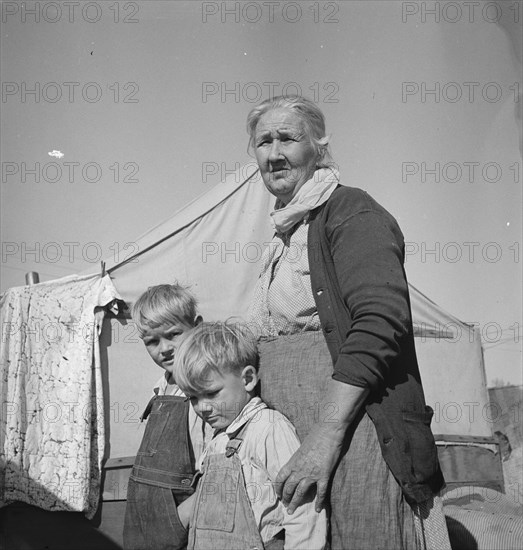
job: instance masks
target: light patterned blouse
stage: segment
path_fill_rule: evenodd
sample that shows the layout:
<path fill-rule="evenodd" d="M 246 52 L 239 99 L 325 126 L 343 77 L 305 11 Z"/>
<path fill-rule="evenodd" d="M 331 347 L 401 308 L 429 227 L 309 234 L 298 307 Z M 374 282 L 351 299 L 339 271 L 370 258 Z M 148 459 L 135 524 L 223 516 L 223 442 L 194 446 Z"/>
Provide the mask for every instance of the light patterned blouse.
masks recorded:
<path fill-rule="evenodd" d="M 250 314 L 251 321 L 258 328 L 260 336 L 275 336 L 295 333 L 305 331 L 313 331 L 320 330 L 320 322 L 311 287 L 310 273 L 307 244 L 308 240 L 308 215 L 287 233 L 276 233 L 274 237 L 264 253 L 262 261 L 262 270 L 255 289 Z"/>

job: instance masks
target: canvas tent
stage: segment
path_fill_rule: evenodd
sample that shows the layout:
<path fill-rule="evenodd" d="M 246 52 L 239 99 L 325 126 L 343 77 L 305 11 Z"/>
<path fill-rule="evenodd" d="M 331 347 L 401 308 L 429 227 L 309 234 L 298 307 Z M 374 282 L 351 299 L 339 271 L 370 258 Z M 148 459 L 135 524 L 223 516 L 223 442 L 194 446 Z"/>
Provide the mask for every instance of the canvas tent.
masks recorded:
<path fill-rule="evenodd" d="M 129 306 L 148 286 L 176 281 L 189 284 L 199 301 L 199 309 L 207 320 L 246 316 L 253 288 L 259 272 L 262 253 L 273 234 L 269 214 L 275 201 L 266 190 L 254 165 L 247 165 L 140 237 L 125 252 L 127 256 L 106 262 L 106 268 L 120 296 Z M 494 472 L 495 459 L 487 393 L 480 336 L 477 330 L 445 312 L 415 288 L 410 286 L 415 340 L 427 401 L 435 411 L 432 427 L 440 446 L 440 459 L 447 481 L 478 485 L 485 481 L 478 472 Z M 148 356 L 128 312 L 122 311 L 117 315 L 107 312 L 99 340 L 99 345 L 104 397 L 103 403 L 106 431 L 104 471 L 102 477 L 103 498 L 93 525 L 97 527 L 96 536 L 107 537 L 108 548 L 117 548 L 121 541 L 128 478 L 144 429 L 140 416 L 151 395 L 151 389 L 161 373 Z M 57 515 L 39 516 L 36 508 L 18 513 L 15 507 L 6 511 L 7 521 L 14 526 L 14 520 L 19 519 L 19 528 L 13 527 L 14 532 L 24 533 L 25 517 L 53 527 L 54 521 L 74 525 Z M 494 487 L 503 489 L 503 479 L 494 477 Z"/>

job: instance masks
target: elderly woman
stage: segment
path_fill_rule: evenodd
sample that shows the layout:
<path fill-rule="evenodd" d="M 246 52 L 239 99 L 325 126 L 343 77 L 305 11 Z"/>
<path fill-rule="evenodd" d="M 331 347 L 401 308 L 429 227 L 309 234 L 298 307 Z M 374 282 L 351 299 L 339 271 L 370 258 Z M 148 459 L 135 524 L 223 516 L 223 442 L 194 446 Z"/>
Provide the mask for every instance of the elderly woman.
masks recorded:
<path fill-rule="evenodd" d="M 330 511 L 332 548 L 351 549 L 450 548 L 440 499 L 436 495 L 443 485 L 434 439 L 430 430 L 432 411 L 425 403 L 414 346 L 408 288 L 404 268 L 404 241 L 396 220 L 363 190 L 340 185 L 338 172 L 330 166 L 324 116 L 314 103 L 302 97 L 277 97 L 262 103 L 250 112 L 247 122 L 250 141 L 265 187 L 277 198 L 272 216 L 276 236 L 266 251 L 251 310 L 251 319 L 263 336 L 260 341 L 262 397 L 288 415 L 297 427 L 303 444 L 279 474 L 276 483 L 279 494 L 291 513 L 316 491 L 316 509 L 326 506 Z"/>

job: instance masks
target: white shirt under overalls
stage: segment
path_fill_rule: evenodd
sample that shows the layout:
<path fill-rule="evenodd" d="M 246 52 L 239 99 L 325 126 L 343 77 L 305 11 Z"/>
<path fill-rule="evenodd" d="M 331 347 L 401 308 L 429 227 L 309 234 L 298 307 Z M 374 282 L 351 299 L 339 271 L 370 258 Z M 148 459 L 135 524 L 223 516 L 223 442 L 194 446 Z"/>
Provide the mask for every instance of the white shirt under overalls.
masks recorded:
<path fill-rule="evenodd" d="M 229 440 L 229 434 L 235 433 L 250 420 L 249 424 L 240 437 L 243 441 L 238 451 L 238 456 L 241 461 L 247 492 L 261 537 L 265 544 L 283 529 L 285 530 L 285 550 L 319 550 L 324 548 L 326 542 L 327 524 L 325 509 L 318 513 L 314 510 L 314 502 L 303 504 L 290 516 L 274 491 L 272 484 L 280 470 L 289 460 L 300 445 L 295 429 L 288 419 L 279 412 L 269 408 L 258 396 L 249 401 L 240 414 L 225 430 L 218 432 L 207 445 L 197 466 L 200 470 L 206 455 L 225 453 L 226 446 Z"/>

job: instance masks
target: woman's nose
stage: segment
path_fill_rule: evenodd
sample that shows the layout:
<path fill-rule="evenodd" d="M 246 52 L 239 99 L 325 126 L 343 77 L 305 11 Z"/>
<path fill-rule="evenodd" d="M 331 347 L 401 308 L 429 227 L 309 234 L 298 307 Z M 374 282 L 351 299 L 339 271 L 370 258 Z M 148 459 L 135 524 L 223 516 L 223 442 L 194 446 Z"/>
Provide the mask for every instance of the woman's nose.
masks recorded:
<path fill-rule="evenodd" d="M 271 147 L 269 153 L 269 161 L 274 162 L 280 159 L 281 155 L 281 145 L 279 141 L 280 140 L 274 140 L 271 145 Z"/>

